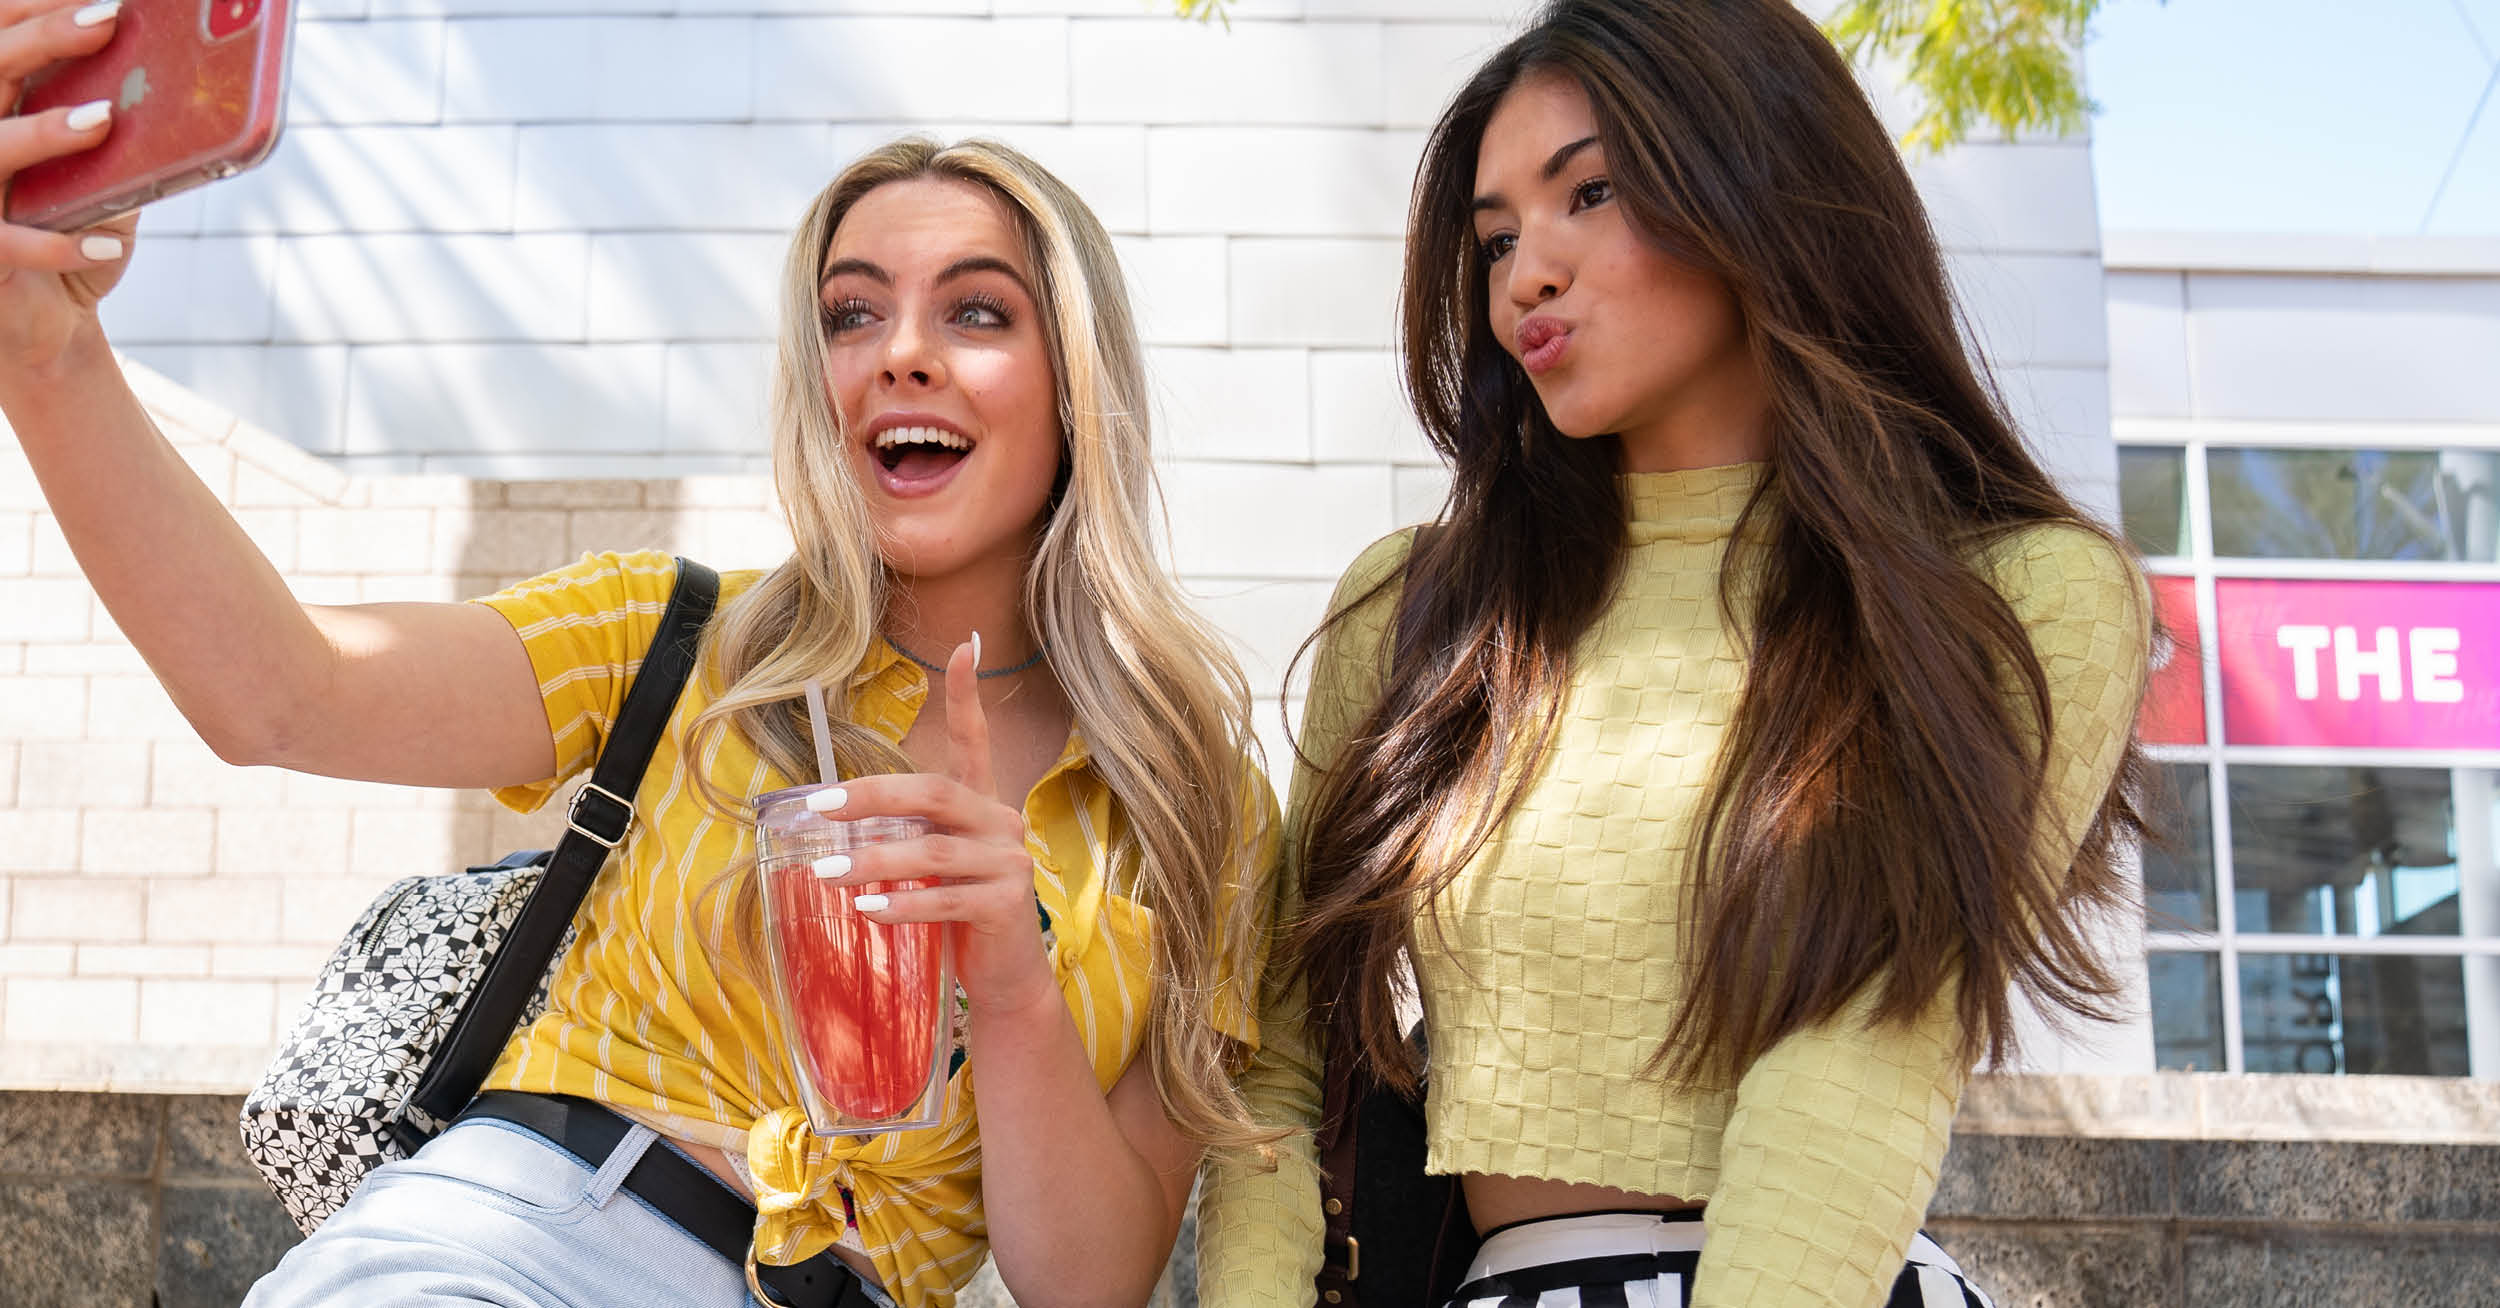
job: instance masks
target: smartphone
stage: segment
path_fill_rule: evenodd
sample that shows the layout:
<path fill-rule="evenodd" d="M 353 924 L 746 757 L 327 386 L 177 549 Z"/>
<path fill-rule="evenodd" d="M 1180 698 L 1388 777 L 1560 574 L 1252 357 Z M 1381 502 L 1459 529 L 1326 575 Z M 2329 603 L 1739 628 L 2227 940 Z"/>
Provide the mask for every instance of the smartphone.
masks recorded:
<path fill-rule="evenodd" d="M 291 0 L 128 0 L 110 42 L 93 53 L 30 76 L 15 107 L 19 115 L 106 99 L 113 103 L 112 128 L 97 148 L 34 164 L 11 179 L 0 215 L 8 223 L 62 230 L 80 229 L 151 201 L 246 169 L 265 159 L 279 139 L 291 42 Z"/>

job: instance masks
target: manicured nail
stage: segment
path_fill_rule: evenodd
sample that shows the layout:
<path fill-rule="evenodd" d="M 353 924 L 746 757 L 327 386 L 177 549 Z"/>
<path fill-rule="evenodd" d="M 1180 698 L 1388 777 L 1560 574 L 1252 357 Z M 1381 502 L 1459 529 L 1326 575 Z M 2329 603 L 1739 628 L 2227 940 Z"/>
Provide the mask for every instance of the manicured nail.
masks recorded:
<path fill-rule="evenodd" d="M 842 788 L 837 787 L 811 793 L 806 799 L 806 807 L 812 811 L 820 814 L 837 811 L 847 803 L 847 792 Z"/>
<path fill-rule="evenodd" d="M 867 893 L 855 896 L 853 903 L 855 908 L 864 912 L 873 912 L 885 910 L 888 905 L 888 896 L 878 893 Z"/>
<path fill-rule="evenodd" d="M 852 860 L 846 855 L 836 853 L 813 861 L 812 866 L 817 876 L 830 879 L 844 877 L 851 870 Z"/>
<path fill-rule="evenodd" d="M 117 16 L 122 6 L 120 0 L 102 0 L 102 2 L 88 5 L 75 12 L 72 20 L 75 26 L 82 28 L 90 28 L 109 21 Z"/>
<path fill-rule="evenodd" d="M 971 636 L 971 643 L 973 651 L 973 660 L 976 672 L 979 668 L 981 657 L 981 635 L 976 629 Z"/>
<path fill-rule="evenodd" d="M 101 235 L 91 235 L 81 239 L 78 250 L 85 259 L 98 262 L 107 262 L 121 258 L 124 250 L 123 243 L 117 238 Z"/>
<path fill-rule="evenodd" d="M 65 124 L 72 131 L 87 131 L 104 124 L 111 117 L 112 103 L 109 99 L 100 99 L 76 106 L 66 115 Z"/>

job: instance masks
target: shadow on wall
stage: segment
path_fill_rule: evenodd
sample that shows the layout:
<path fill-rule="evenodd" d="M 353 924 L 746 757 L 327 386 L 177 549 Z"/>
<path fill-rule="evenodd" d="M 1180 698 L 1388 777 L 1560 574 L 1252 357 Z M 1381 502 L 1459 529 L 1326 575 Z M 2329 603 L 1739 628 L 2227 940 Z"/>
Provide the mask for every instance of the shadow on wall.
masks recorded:
<path fill-rule="evenodd" d="M 115 342 L 169 377 L 305 449 L 359 472 L 445 472 L 546 477 L 759 472 L 775 287 L 789 227 L 839 163 L 888 133 L 829 121 L 909 99 L 904 71 L 822 39 L 800 42 L 823 81 L 846 88 L 835 104 L 790 83 L 790 57 L 770 55 L 776 23 L 754 18 L 576 17 L 336 21 L 301 19 L 287 129 L 274 156 L 256 172 L 166 201 L 145 213 L 128 282 L 104 306 Z M 718 72 L 726 92 L 667 89 Z M 635 69 L 668 74 L 632 97 Z"/>

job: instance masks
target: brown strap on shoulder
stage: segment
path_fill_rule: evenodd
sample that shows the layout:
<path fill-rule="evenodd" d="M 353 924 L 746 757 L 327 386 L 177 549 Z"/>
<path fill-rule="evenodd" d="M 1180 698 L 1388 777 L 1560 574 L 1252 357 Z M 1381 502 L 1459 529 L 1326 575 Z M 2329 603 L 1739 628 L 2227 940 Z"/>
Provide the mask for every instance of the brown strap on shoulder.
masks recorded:
<path fill-rule="evenodd" d="M 1315 1280 L 1321 1303 L 1329 1308 L 1352 1308 L 1359 1303 L 1353 1284 L 1360 1276 L 1360 1250 L 1352 1232 L 1356 1164 L 1358 1104 L 1354 1090 L 1356 1050 L 1339 1048 L 1346 1042 L 1330 1039 L 1324 1066 L 1321 1121 L 1314 1142 L 1322 1177 L 1321 1187 L 1324 1235 L 1322 1267 Z"/>

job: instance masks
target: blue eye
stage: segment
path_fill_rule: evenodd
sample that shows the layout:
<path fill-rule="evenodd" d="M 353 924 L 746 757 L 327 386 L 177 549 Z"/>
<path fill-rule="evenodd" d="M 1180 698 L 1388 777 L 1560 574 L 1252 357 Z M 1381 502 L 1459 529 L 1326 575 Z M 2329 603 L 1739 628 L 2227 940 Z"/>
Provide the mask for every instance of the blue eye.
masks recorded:
<path fill-rule="evenodd" d="M 827 306 L 821 314 L 827 331 L 838 333 L 849 331 L 864 325 L 874 315 L 864 300 L 846 299 Z"/>
<path fill-rule="evenodd" d="M 977 293 L 960 301 L 950 316 L 950 322 L 957 326 L 989 328 L 1004 327 L 1011 323 L 1012 317 L 1005 304 L 994 297 Z"/>

